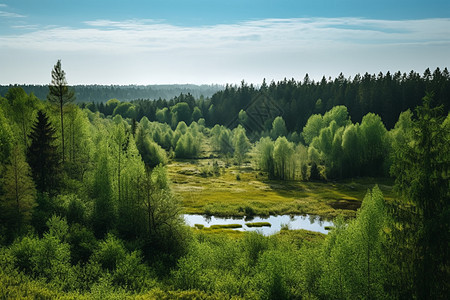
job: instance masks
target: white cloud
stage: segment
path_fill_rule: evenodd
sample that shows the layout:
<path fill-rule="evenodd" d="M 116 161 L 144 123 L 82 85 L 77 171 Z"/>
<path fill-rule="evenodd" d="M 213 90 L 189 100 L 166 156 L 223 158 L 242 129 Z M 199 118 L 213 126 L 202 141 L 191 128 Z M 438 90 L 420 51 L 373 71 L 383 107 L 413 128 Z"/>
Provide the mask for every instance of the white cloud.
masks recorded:
<path fill-rule="evenodd" d="M 24 18 L 25 16 L 20 14 L 3 11 L 0 11 L 0 17 L 9 18 Z"/>
<path fill-rule="evenodd" d="M 125 21 L 95 20 L 85 22 L 82 28 L 50 27 L 37 30 L 30 27 L 27 33 L 0 36 L 0 64 L 9 63 L 8 57 L 15 57 L 19 62 L 18 54 L 33 57 L 46 57 L 50 61 L 66 56 L 76 67 L 72 70 L 77 82 L 133 83 L 168 82 L 238 82 L 242 79 L 259 82 L 264 77 L 268 78 L 299 77 L 308 72 L 319 77 L 324 74 L 334 76 L 342 71 L 352 75 L 357 72 L 406 69 L 421 68 L 421 66 L 448 66 L 450 49 L 450 19 L 431 19 L 396 21 L 353 18 L 303 18 L 299 19 L 271 19 L 248 21 L 235 24 L 222 24 L 210 26 L 186 27 L 172 25 L 160 20 L 129 20 Z M 1 76 L 0 82 L 12 80 Z"/>
<path fill-rule="evenodd" d="M 155 51 L 171 49 L 215 49 L 219 48 L 247 50 L 263 47 L 274 48 L 295 47 L 300 48 L 321 47 L 332 44 L 344 45 L 359 44 L 416 44 L 450 42 L 450 19 L 436 19 L 401 21 L 371 20 L 352 18 L 337 18 L 331 19 L 316 18 L 312 19 L 271 19 L 243 22 L 238 24 L 195 27 L 181 27 L 150 20 L 133 20 L 120 22 L 105 20 L 98 20 L 85 22 L 86 28 L 53 28 L 33 31 L 21 35 L 0 37 L 1 44 L 13 48 L 33 47 L 37 49 L 48 50 L 73 51 L 85 50 L 127 52 Z"/>

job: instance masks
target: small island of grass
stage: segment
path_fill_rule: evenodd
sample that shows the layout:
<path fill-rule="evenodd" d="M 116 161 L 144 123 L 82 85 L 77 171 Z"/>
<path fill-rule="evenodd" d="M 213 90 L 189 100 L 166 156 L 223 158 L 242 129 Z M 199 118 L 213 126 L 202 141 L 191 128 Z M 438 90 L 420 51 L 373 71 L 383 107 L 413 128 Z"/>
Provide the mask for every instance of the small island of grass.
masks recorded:
<path fill-rule="evenodd" d="M 213 229 L 229 229 L 242 228 L 242 225 L 240 224 L 225 224 L 221 225 L 211 225 L 210 228 Z"/>
<path fill-rule="evenodd" d="M 249 223 L 245 223 L 246 226 L 250 228 L 255 227 L 271 227 L 271 223 L 267 222 L 251 222 Z"/>

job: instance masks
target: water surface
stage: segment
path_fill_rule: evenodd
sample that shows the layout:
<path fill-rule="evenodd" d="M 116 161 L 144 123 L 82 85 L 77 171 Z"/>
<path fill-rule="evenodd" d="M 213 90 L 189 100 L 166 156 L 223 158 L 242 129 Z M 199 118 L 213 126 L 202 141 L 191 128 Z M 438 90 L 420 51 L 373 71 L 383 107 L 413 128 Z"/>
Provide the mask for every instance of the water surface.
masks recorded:
<path fill-rule="evenodd" d="M 329 221 L 325 221 L 316 216 L 310 215 L 299 216 L 283 215 L 264 217 L 259 217 L 247 218 L 243 217 L 239 218 L 234 217 L 232 218 L 226 218 L 192 214 L 185 214 L 184 218 L 187 224 L 192 227 L 196 224 L 200 224 L 209 227 L 212 225 L 240 224 L 244 227 L 234 229 L 232 230 L 249 231 L 258 231 L 265 235 L 269 235 L 274 234 L 280 231 L 283 224 L 288 225 L 290 229 L 302 229 L 324 233 L 329 232 L 323 227 L 328 226 L 333 226 L 333 223 Z M 271 223 L 271 227 L 256 227 L 250 228 L 244 224 L 248 222 L 267 222 Z"/>

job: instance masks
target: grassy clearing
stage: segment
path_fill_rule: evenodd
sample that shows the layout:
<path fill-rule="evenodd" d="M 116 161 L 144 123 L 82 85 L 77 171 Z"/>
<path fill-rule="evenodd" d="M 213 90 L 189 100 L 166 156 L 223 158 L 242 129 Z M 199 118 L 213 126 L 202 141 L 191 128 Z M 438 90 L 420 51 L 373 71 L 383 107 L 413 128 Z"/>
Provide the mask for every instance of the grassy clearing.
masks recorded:
<path fill-rule="evenodd" d="M 271 223 L 267 222 L 252 222 L 250 223 L 245 223 L 246 226 L 251 228 L 252 227 L 262 227 L 266 226 L 267 227 L 271 227 Z"/>
<path fill-rule="evenodd" d="M 286 214 L 309 214 L 318 215 L 327 218 L 332 218 L 338 215 L 349 217 L 355 216 L 356 209 L 360 207 L 361 202 L 368 189 L 378 184 L 387 200 L 393 198 L 392 185 L 392 180 L 384 178 L 359 178 L 347 180 L 324 182 L 309 182 L 268 180 L 266 175 L 252 169 L 249 164 L 242 165 L 240 172 L 237 166 L 225 167 L 225 162 L 217 159 L 200 159 L 198 160 L 177 160 L 168 165 L 169 175 L 173 183 L 174 192 L 182 199 L 184 213 L 191 214 L 203 214 L 227 217 L 235 216 L 237 217 L 253 215 L 264 216 Z M 199 170 L 207 166 L 211 166 L 214 160 L 218 162 L 221 170 L 219 176 L 201 177 Z M 236 174 L 240 174 L 240 180 L 236 180 Z"/>

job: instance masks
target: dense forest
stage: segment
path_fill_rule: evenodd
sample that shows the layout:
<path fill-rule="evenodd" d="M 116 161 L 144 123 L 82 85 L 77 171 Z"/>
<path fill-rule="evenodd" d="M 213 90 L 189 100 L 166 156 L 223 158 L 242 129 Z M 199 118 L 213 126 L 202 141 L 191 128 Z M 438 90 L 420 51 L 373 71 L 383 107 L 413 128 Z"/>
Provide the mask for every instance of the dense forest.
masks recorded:
<path fill-rule="evenodd" d="M 422 75 L 412 70 L 409 74 L 400 72 L 372 75 L 367 73 L 362 76 L 358 74 L 352 78 L 345 78 L 343 74 L 334 79 L 323 77 L 321 81 L 315 82 L 306 75 L 303 81 L 285 80 L 268 84 L 264 81 L 259 87 L 242 82 L 240 86 L 228 85 L 222 90 L 218 91 L 211 96 L 203 99 L 196 99 L 192 92 L 189 96 L 185 93 L 169 100 L 147 101 L 142 100 L 131 101 L 133 110 L 127 113 L 125 109 L 117 113 L 139 120 L 145 115 L 150 121 L 164 121 L 171 125 L 171 114 L 165 110 L 171 111 L 178 102 L 186 102 L 189 106 L 189 113 L 192 114 L 196 106 L 198 110 L 194 116 L 188 116 L 182 120 L 188 123 L 201 117 L 205 119 L 207 126 L 211 127 L 217 124 L 228 126 L 236 124 L 235 120 L 241 110 L 248 113 L 256 105 L 260 105 L 257 98 L 262 93 L 271 100 L 270 104 L 277 107 L 277 114 L 267 119 L 260 127 L 248 126 L 250 130 L 261 129 L 269 130 L 273 120 L 278 115 L 282 115 L 289 133 L 295 131 L 300 132 L 308 119 L 313 114 L 323 114 L 335 106 L 342 105 L 346 106 L 350 117 L 353 122 L 361 122 L 363 116 L 370 112 L 379 115 L 388 129 L 393 128 L 401 112 L 412 109 L 421 104 L 422 99 L 427 91 L 433 91 L 433 106 L 443 105 L 446 112 L 450 109 L 449 99 L 450 95 L 450 75 L 446 67 L 443 71 L 437 68 L 432 72 L 427 68 Z M 106 116 L 113 115 L 116 103 L 111 103 L 114 107 L 94 98 L 89 106 L 92 111 L 99 111 Z M 110 98 L 119 98 L 114 95 Z M 162 119 L 162 113 L 166 119 Z"/>
<path fill-rule="evenodd" d="M 137 100 L 128 102 L 111 99 L 104 103 L 99 99 L 75 105 L 76 92 L 66 84 L 65 74 L 59 61 L 52 71 L 52 81 L 42 99 L 18 86 L 10 87 L 0 101 L 0 279 L 0 298 L 57 298 L 224 299 L 446 299 L 449 293 L 450 189 L 449 183 L 450 155 L 450 77 L 447 70 L 423 73 L 366 75 L 313 82 L 306 77 L 303 82 L 285 81 L 255 87 L 251 85 L 229 86 L 208 98 L 196 98 L 191 94 L 182 94 L 169 100 Z M 256 170 L 261 181 L 274 183 L 273 190 L 285 182 L 318 181 L 332 185 L 336 180 L 365 176 L 395 179 L 396 198 L 387 200 L 377 185 L 368 190 L 355 217 L 338 216 L 333 220 L 334 228 L 326 235 L 287 228 L 269 237 L 256 233 L 229 234 L 225 231 L 217 234 L 186 226 L 182 217 L 183 201 L 174 193 L 167 169 L 170 162 L 214 158 L 214 164 L 200 176 L 215 178 L 222 176 L 224 168 L 237 166 L 235 181 L 239 181 L 243 170 Z M 259 124 L 252 109 L 268 104 L 271 110 Z"/>
<path fill-rule="evenodd" d="M 169 99 L 182 94 L 190 94 L 197 98 L 203 97 L 209 97 L 224 87 L 220 85 L 204 85 L 182 84 L 175 84 L 171 85 L 112 85 L 108 86 L 102 85 L 77 85 L 73 86 L 76 98 L 75 102 L 105 102 L 113 98 L 123 101 L 128 101 L 138 99 Z M 11 87 L 20 87 L 24 89 L 27 94 L 32 93 L 40 99 L 45 99 L 48 93 L 49 85 L 0 85 L 0 96 L 4 96 Z"/>

